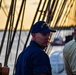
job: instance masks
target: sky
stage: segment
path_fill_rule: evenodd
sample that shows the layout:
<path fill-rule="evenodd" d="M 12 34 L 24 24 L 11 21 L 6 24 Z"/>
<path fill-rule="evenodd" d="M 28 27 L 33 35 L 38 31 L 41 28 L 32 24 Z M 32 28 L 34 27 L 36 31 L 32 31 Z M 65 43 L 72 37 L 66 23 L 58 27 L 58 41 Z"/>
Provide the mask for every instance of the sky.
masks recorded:
<path fill-rule="evenodd" d="M 22 29 L 24 29 L 27 30 L 30 29 L 32 22 L 34 18 L 34 15 L 35 15 L 40 0 L 26 0 L 25 13 L 24 13 L 24 21 L 23 21 L 23 26 Z M 9 12 L 10 5 L 12 0 L 2 0 L 2 5 L 0 9 L 0 30 L 2 30 L 5 29 L 6 23 L 7 22 L 8 12 Z M 76 9 L 73 8 L 66 19 L 66 16 L 64 12 L 64 15 L 62 15 L 62 17 L 63 19 L 61 19 L 61 21 L 59 21 L 59 23 L 58 23 L 60 25 L 62 22 L 64 18 L 63 18 L 65 16 L 66 20 L 65 24 L 67 25 L 67 24 L 76 24 L 76 18 L 74 17 L 75 15 L 74 14 L 76 14 L 76 12 L 74 12 L 74 9 L 76 11 Z M 22 0 L 17 0 L 17 5 L 16 5 L 16 12 L 14 17 L 15 18 L 15 21 L 13 27 L 15 27 L 17 19 L 19 13 L 20 5 L 21 5 Z M 55 15 L 53 19 L 56 19 L 56 16 L 58 16 L 56 14 L 58 14 L 58 12 L 55 14 L 56 16 Z M 20 28 L 20 24 L 22 24 L 20 23 L 21 22 L 21 18 L 19 22 L 19 25 L 18 28 Z M 55 23 L 55 20 L 53 20 L 51 24 L 53 25 Z M 69 10 L 68 6 L 66 6 L 67 11 Z M 60 2 L 64 0 L 59 0 Z M 71 0 L 68 0 L 68 2 L 71 1 Z M 60 6 L 58 6 L 58 9 Z M 44 0 L 42 0 L 43 2 Z M 73 0 L 72 0 L 73 1 Z M 75 4 L 74 4 L 75 5 Z M 68 9 L 67 8 L 68 8 Z"/>
<path fill-rule="evenodd" d="M 25 12 L 24 16 L 23 29 L 29 29 L 30 27 L 35 14 L 39 1 L 40 0 L 26 0 Z M 5 27 L 8 15 L 9 9 L 11 2 L 11 0 L 2 0 L 2 7 L 0 9 L 0 29 L 4 29 Z M 15 26 L 19 12 L 20 7 L 22 0 L 17 0 L 16 11 L 15 15 L 16 13 L 15 17 L 15 21 L 14 26 Z M 20 21 L 21 23 L 21 20 Z"/>

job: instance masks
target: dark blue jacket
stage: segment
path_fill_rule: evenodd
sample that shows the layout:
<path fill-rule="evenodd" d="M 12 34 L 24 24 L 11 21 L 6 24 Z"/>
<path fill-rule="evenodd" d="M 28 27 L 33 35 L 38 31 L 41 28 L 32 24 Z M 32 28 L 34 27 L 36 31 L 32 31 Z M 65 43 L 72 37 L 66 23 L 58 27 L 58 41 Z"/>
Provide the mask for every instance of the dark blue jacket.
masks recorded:
<path fill-rule="evenodd" d="M 16 71 L 15 75 L 39 75 L 43 73 L 47 73 L 48 75 L 52 75 L 51 72 L 51 67 L 48 55 L 43 51 L 43 50 L 36 42 L 32 41 L 31 41 L 30 45 L 22 52 L 21 53 L 18 58 L 16 65 Z"/>

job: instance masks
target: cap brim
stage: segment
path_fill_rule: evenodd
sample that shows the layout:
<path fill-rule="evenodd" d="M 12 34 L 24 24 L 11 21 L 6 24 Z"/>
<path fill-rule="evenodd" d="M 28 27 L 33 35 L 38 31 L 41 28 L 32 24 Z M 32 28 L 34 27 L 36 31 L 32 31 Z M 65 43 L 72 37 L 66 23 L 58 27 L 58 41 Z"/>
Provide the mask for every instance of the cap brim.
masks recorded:
<path fill-rule="evenodd" d="M 41 33 L 47 33 L 52 32 L 56 32 L 56 30 L 48 29 L 44 29 L 46 30 L 41 31 Z"/>
<path fill-rule="evenodd" d="M 56 30 L 52 30 L 51 28 L 50 32 L 56 32 Z"/>

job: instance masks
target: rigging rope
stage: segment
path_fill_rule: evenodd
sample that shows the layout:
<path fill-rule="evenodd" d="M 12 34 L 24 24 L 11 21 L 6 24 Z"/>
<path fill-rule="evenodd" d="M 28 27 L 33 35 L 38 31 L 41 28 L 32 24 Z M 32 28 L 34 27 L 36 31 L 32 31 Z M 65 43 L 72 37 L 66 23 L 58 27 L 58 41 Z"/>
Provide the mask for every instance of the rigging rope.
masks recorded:
<path fill-rule="evenodd" d="M 45 20 L 46 15 L 48 11 L 48 8 L 50 4 L 51 0 L 49 0 L 46 7 L 42 20 Z"/>
<path fill-rule="evenodd" d="M 39 21 L 43 12 L 45 5 L 47 0 L 44 1 L 41 11 L 40 10 L 40 14 L 38 20 Z M 44 12 L 45 12 L 45 11 L 44 10 Z"/>
<path fill-rule="evenodd" d="M 59 14 L 54 26 L 56 26 L 62 15 L 67 2 L 67 0 L 66 1 L 64 0 L 64 1 L 61 7 Z"/>
<path fill-rule="evenodd" d="M 11 42 L 9 46 L 9 50 L 10 49 L 8 54 L 6 64 L 8 63 L 8 59 L 10 54 L 13 43 L 16 32 L 18 25 L 20 17 L 22 10 L 24 2 L 24 0 L 23 0 L 21 6 L 18 17 L 15 27 L 12 38 Z"/>
<path fill-rule="evenodd" d="M 7 44 L 5 57 L 4 66 L 7 66 L 7 63 L 6 63 L 8 60 L 8 58 L 10 50 L 9 47 L 11 46 L 9 46 L 11 42 L 12 38 L 12 33 L 14 21 L 15 10 L 16 6 L 16 0 L 13 0 L 11 13 L 10 18 L 10 24 L 8 33 L 8 37 Z M 13 6 L 14 6 L 14 7 L 13 8 Z"/>
<path fill-rule="evenodd" d="M 25 8 L 26 4 L 26 0 L 24 2 L 23 10 L 22 17 L 22 18 L 20 30 L 18 42 L 16 54 L 15 59 L 13 71 L 13 75 L 14 75 L 15 71 L 15 66 L 17 59 L 19 47 L 21 35 L 22 28 L 24 16 Z"/>
<path fill-rule="evenodd" d="M 60 25 L 65 23 L 66 20 L 68 16 L 71 11 L 71 9 L 73 5 L 73 3 L 76 1 L 74 0 L 70 0 L 70 1 L 67 8 L 69 9 L 67 10 L 66 8 L 66 10 L 61 22 L 60 21 Z"/>
<path fill-rule="evenodd" d="M 75 0 L 71 1 L 70 0 L 68 7 L 70 6 L 70 8 L 68 14 L 66 13 L 67 11 L 67 8 L 65 13 L 67 14 L 67 17 L 70 12 L 71 7 L 72 8 L 74 1 Z M 64 4 L 65 5 L 64 3 L 67 3 L 65 1 L 63 4 L 63 8 L 60 10 L 60 14 L 57 16 L 60 16 L 61 15 L 64 8 Z M 47 52 L 47 54 L 51 53 L 48 51 L 51 51 L 49 47 L 49 50 L 45 52 Z M 56 34 L 58 36 L 60 34 L 61 30 Z M 56 37 L 55 35 L 54 37 Z M 63 21 L 63 20 L 62 19 L 62 21 Z M 61 23 L 62 23 L 62 22 L 61 21 Z M 56 24 L 55 25 L 56 27 Z M 52 48 L 51 47 L 51 49 L 52 49 Z"/>
<path fill-rule="evenodd" d="M 0 0 L 0 7 L 1 9 L 2 0 Z"/>
<path fill-rule="evenodd" d="M 48 13 L 47 17 L 46 22 L 50 24 L 54 16 L 55 12 L 57 8 L 58 2 L 58 0 L 57 0 L 53 1 L 53 2 L 49 10 L 48 9 Z"/>
<path fill-rule="evenodd" d="M 34 23 L 36 19 L 36 17 L 38 13 L 42 0 L 40 0 L 40 1 L 37 8 L 33 21 L 30 29 L 26 40 L 23 50 L 26 48 L 30 35 L 30 33 L 32 26 Z"/>
<path fill-rule="evenodd" d="M 8 26 L 10 19 L 12 9 L 12 5 L 14 0 L 12 0 L 11 3 L 11 4 L 8 16 L 6 24 L 4 31 L 4 32 L 1 42 L 0 51 L 0 55 L 3 47 L 3 46 L 6 34 L 6 33 Z"/>

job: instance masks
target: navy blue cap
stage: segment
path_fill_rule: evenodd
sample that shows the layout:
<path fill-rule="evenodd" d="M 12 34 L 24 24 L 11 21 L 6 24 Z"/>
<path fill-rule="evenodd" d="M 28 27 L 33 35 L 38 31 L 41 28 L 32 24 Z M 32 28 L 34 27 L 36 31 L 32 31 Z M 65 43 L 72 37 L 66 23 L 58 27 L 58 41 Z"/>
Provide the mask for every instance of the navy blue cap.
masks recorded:
<path fill-rule="evenodd" d="M 31 29 L 31 33 L 45 33 L 52 32 L 56 32 L 56 30 L 51 29 L 48 25 L 48 24 L 43 21 L 39 21 L 37 22 L 33 25 Z"/>

